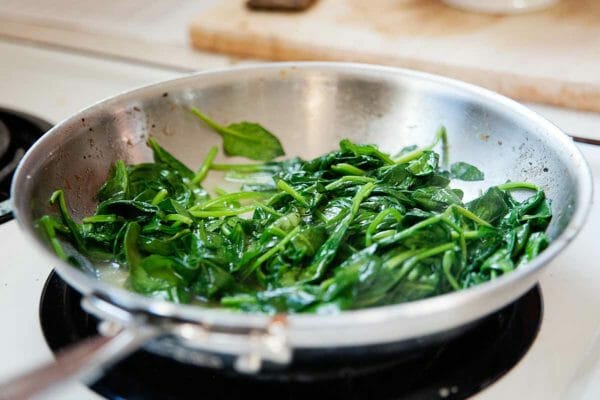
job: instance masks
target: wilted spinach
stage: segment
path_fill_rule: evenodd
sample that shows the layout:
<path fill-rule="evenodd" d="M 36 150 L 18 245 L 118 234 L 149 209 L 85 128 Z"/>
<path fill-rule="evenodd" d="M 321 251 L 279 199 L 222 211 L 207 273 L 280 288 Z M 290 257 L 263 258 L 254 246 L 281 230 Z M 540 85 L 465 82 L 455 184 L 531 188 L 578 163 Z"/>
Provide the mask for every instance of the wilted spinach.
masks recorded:
<path fill-rule="evenodd" d="M 247 122 L 221 127 L 195 109 L 194 113 L 223 137 L 225 153 L 269 162 L 254 164 L 214 164 L 217 148 L 212 148 L 195 173 L 151 139 L 147 142 L 154 152 L 154 162 L 128 166 L 118 160 L 98 194 L 97 212 L 78 223 L 70 216 L 63 190 L 54 192 L 50 201 L 57 204 L 58 216 L 46 215 L 38 221 L 59 257 L 69 258 L 58 237 L 66 239 L 94 262 L 116 261 L 128 274 L 127 286 L 136 292 L 183 303 L 193 302 L 258 312 L 330 312 L 411 301 L 463 289 L 491 280 L 529 262 L 549 244 L 545 230 L 551 219 L 551 207 L 542 190 L 529 183 L 511 182 L 490 188 L 479 197 L 465 203 L 462 191 L 448 187 L 452 179 L 483 180 L 483 173 L 467 163 L 454 163 L 448 172 L 439 166 L 440 155 L 432 150 L 440 140 L 445 143 L 445 130 L 440 129 L 433 144 L 423 148 L 407 147 L 394 158 L 375 147 L 343 140 L 338 149 L 311 160 L 292 159 L 279 162 L 269 161 L 284 153 L 279 140 L 259 125 Z M 221 170 L 242 184 L 240 192 L 209 194 L 200 185 L 210 170 Z M 520 202 L 511 197 L 510 190 L 531 190 L 534 195 Z"/>

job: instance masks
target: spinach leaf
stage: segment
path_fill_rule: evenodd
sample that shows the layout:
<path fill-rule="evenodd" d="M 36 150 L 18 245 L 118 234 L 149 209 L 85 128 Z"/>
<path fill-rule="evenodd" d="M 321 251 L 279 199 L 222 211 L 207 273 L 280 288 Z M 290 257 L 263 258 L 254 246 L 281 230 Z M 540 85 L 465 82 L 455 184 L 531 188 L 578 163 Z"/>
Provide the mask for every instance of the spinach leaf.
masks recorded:
<path fill-rule="evenodd" d="M 484 173 L 474 166 L 470 164 L 463 162 L 453 163 L 450 167 L 450 171 L 452 179 L 457 179 L 465 181 L 479 181 L 484 180 Z"/>
<path fill-rule="evenodd" d="M 549 239 L 547 235 L 543 232 L 534 232 L 529 238 L 526 246 L 525 253 L 521 259 L 519 263 L 520 265 L 525 264 L 529 262 L 535 258 L 542 251 L 547 247 L 549 243 Z"/>
<path fill-rule="evenodd" d="M 420 157 L 416 159 L 409 162 L 406 168 L 411 173 L 416 176 L 422 176 L 429 175 L 435 172 L 438 168 L 439 156 L 438 154 L 432 151 L 424 151 Z"/>
<path fill-rule="evenodd" d="M 437 211 L 445 209 L 449 206 L 455 204 L 462 204 L 461 198 L 463 197 L 452 190 L 446 188 L 432 187 L 423 187 L 415 190 L 412 194 L 412 198 L 422 209 L 429 210 L 437 210 Z"/>
<path fill-rule="evenodd" d="M 341 308 L 363 308 L 380 303 L 385 297 L 390 289 L 393 285 L 394 279 L 393 272 L 385 267 L 380 257 L 374 255 L 375 247 L 370 247 L 352 256 L 343 264 L 337 268 L 331 282 L 327 285 L 322 297 L 324 301 L 328 302 L 337 301 Z"/>
<path fill-rule="evenodd" d="M 197 281 L 193 285 L 193 291 L 199 295 L 210 299 L 214 298 L 218 295 L 224 293 L 229 289 L 236 287 L 235 278 L 230 273 L 219 267 L 209 262 L 201 263 Z"/>
<path fill-rule="evenodd" d="M 110 200 L 108 199 L 120 200 L 128 197 L 129 184 L 129 180 L 127 168 L 125 164 L 122 160 L 118 160 L 111 169 L 108 180 L 103 184 L 98 193 L 97 198 L 101 201 Z"/>
<path fill-rule="evenodd" d="M 353 143 L 347 139 L 343 139 L 340 143 L 340 150 L 343 152 L 350 152 L 354 154 L 354 156 L 367 156 L 374 157 L 380 160 L 386 164 L 393 164 L 392 159 L 386 154 L 380 151 L 376 146 L 372 145 L 366 145 Z"/>
<path fill-rule="evenodd" d="M 86 244 L 83 239 L 81 231 L 81 227 L 75 222 L 71 216 L 66 203 L 64 192 L 63 190 L 57 190 L 51 195 L 50 200 L 51 205 L 58 201 L 58 206 L 61 217 L 63 222 L 68 229 L 71 237 L 78 249 L 84 253 L 86 253 Z M 45 226 L 48 226 L 47 222 Z"/>
<path fill-rule="evenodd" d="M 491 187 L 480 197 L 466 204 L 468 210 L 472 212 L 479 217 L 488 222 L 493 224 L 505 216 L 510 211 L 510 205 L 507 200 L 507 194 L 496 187 Z"/>
<path fill-rule="evenodd" d="M 223 138 L 223 148 L 226 155 L 233 156 L 242 156 L 254 160 L 269 161 L 277 157 L 285 154 L 280 141 L 270 132 L 260 125 L 252 122 L 243 122 L 231 124 L 226 127 L 220 125 L 209 118 L 196 108 L 192 108 L 191 111 L 195 115 Z"/>
<path fill-rule="evenodd" d="M 546 200 L 544 200 L 539 203 L 539 205 L 533 209 L 529 210 L 530 213 L 521 216 L 520 219 L 521 222 L 529 222 L 533 226 L 539 229 L 545 229 L 549 225 L 552 214 L 550 203 Z"/>
<path fill-rule="evenodd" d="M 153 152 L 155 161 L 157 163 L 162 163 L 167 165 L 171 169 L 175 171 L 179 174 L 184 178 L 191 179 L 195 176 L 192 170 L 191 170 L 162 147 L 158 144 L 154 138 L 150 138 L 148 141 L 148 144 L 151 148 Z"/>
<path fill-rule="evenodd" d="M 140 293 L 147 294 L 151 294 L 155 292 L 167 291 L 177 283 L 177 279 L 164 270 L 168 268 L 168 264 L 161 262 L 157 262 L 157 256 L 150 256 L 154 258 L 147 260 L 143 259 L 137 245 L 137 241 L 140 231 L 140 226 L 137 222 L 132 222 L 127 225 L 123 246 L 125 250 L 126 260 L 130 273 L 130 277 L 129 282 L 133 290 Z M 166 260 L 161 258 L 161 261 Z"/>
<path fill-rule="evenodd" d="M 395 158 L 399 158 L 408 154 L 416 150 L 417 150 L 418 146 L 416 145 L 410 145 L 402 148 L 394 157 Z"/>

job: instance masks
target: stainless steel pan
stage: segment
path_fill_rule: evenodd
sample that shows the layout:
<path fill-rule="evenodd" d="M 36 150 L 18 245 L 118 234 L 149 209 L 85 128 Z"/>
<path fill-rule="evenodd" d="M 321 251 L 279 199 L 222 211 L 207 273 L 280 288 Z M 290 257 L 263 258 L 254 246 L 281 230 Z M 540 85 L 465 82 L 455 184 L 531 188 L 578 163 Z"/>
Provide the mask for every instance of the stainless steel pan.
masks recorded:
<path fill-rule="evenodd" d="M 583 224 L 591 201 L 591 176 L 586 163 L 572 141 L 555 126 L 519 104 L 487 90 L 445 78 L 393 68 L 341 63 L 282 63 L 205 72 L 131 91 L 93 105 L 52 128 L 25 156 L 15 176 L 12 191 L 15 216 L 36 249 L 47 255 L 49 262 L 68 283 L 84 294 L 83 307 L 103 319 L 125 329 L 113 339 L 87 344 L 90 351 L 75 364 L 93 370 L 144 344 L 149 350 L 194 363 L 216 367 L 227 366 L 230 359 L 239 371 L 258 372 L 264 362 L 286 365 L 294 355 L 350 350 L 357 351 L 417 339 L 455 330 L 511 302 L 535 284 L 545 265 L 572 240 Z M 152 159 L 145 142 L 150 135 L 190 166 L 198 166 L 208 147 L 221 141 L 185 109 L 194 105 L 221 123 L 248 120 L 260 122 L 280 137 L 289 156 L 312 157 L 334 148 L 341 138 L 375 144 L 392 153 L 409 144 L 427 144 L 440 124 L 447 126 L 451 159 L 466 161 L 483 168 L 486 181 L 462 185 L 468 198 L 485 187 L 511 180 L 526 180 L 542 186 L 551 200 L 555 216 L 549 229 L 553 244 L 528 266 L 474 288 L 421 301 L 330 315 L 292 315 L 271 317 L 161 302 L 138 295 L 96 279 L 91 268 L 77 269 L 57 258 L 33 226 L 37 218 L 50 211 L 47 199 L 55 188 L 64 188 L 75 218 L 94 212 L 94 197 L 112 163 L 120 158 L 131 164 Z M 23 386 L 11 385 L 13 392 L 24 393 Z"/>

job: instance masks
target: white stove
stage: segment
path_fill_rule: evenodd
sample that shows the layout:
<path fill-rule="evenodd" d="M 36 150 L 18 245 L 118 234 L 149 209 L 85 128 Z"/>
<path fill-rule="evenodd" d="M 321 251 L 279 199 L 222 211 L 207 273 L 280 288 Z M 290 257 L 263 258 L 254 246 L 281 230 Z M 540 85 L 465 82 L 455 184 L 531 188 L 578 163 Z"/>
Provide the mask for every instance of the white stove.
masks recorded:
<path fill-rule="evenodd" d="M 474 397 L 481 400 L 526 398 L 531 399 L 600 399 L 600 257 L 600 209 L 593 207 L 588 223 L 572 245 L 554 261 L 541 281 L 544 309 L 542 325 L 537 338 L 523 359 L 498 381 Z M 129 63 L 47 47 L 38 47 L 28 42 L 12 42 L 0 37 L 0 106 L 27 112 L 55 123 L 84 107 L 103 98 L 134 87 L 183 75 L 180 69 Z M 43 263 L 42 258 L 32 250 L 14 220 L 0 226 L 0 248 L 4 257 L 0 266 L 0 315 L 3 322 L 0 331 L 0 382 L 21 371 L 52 359 L 52 354 L 43 337 L 38 316 L 40 294 L 52 267 Z M 578 112 L 536 105 L 529 105 L 569 133 L 600 139 L 600 114 Z M 40 399 L 91 400 L 101 398 L 80 383 L 71 383 Z M 593 170 L 595 187 L 600 187 L 600 147 L 579 145 Z M 228 64 L 227 58 L 206 56 L 206 68 Z M 600 195 L 596 190 L 595 205 L 600 203 Z"/>

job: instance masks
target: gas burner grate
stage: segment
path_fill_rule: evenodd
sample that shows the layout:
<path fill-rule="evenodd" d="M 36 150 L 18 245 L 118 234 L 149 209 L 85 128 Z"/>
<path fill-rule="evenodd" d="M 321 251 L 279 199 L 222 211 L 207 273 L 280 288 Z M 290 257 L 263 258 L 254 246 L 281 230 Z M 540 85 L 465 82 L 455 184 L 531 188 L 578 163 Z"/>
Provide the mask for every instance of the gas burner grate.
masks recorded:
<path fill-rule="evenodd" d="M 515 302 L 477 322 L 464 333 L 410 355 L 400 354 L 393 361 L 387 360 L 378 365 L 373 363 L 367 368 L 340 363 L 335 374 L 326 378 L 311 379 L 304 373 L 302 379 L 286 378 L 285 374 L 267 375 L 254 378 L 229 372 L 190 366 L 140 350 L 114 366 L 98 381 L 91 386 L 92 390 L 109 399 L 187 399 L 192 398 L 233 400 L 250 398 L 271 399 L 398 399 L 464 399 L 480 391 L 497 380 L 519 362 L 535 339 L 542 320 L 542 301 L 539 287 L 535 287 Z M 44 336 L 51 349 L 56 351 L 96 333 L 97 320 L 80 308 L 80 294 L 66 284 L 56 273 L 51 273 L 42 295 L 40 305 L 40 317 Z"/>
<path fill-rule="evenodd" d="M 13 218 L 9 207 L 6 203 L 10 196 L 10 188 L 12 181 L 12 177 L 19 162 L 27 151 L 52 125 L 46 121 L 18 111 L 0 108 L 0 224 Z"/>

